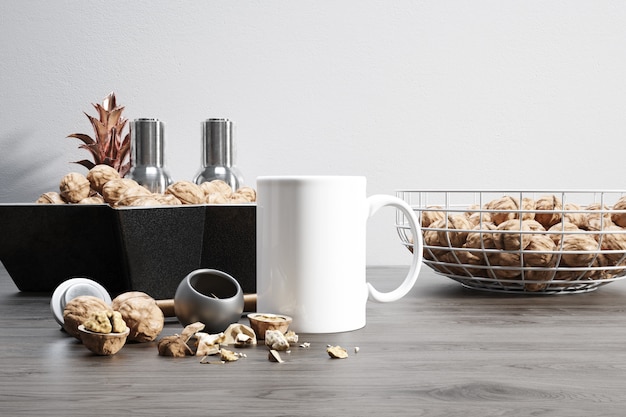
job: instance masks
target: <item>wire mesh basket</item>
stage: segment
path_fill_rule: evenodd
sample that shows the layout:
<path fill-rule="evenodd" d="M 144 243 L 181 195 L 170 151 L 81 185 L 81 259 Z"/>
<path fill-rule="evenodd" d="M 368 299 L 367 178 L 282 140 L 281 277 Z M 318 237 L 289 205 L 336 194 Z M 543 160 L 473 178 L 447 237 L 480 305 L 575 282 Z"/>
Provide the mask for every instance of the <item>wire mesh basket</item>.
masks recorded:
<path fill-rule="evenodd" d="M 488 291 L 531 294 L 577 293 L 590 291 L 626 276 L 626 191 L 580 191 L 526 190 L 522 191 L 498 190 L 465 191 L 449 190 L 399 190 L 395 193 L 414 209 L 422 228 L 424 263 L 437 272 L 459 282 L 466 287 Z M 396 218 L 396 228 L 403 244 L 412 252 L 413 240 L 406 216 L 399 211 Z"/>

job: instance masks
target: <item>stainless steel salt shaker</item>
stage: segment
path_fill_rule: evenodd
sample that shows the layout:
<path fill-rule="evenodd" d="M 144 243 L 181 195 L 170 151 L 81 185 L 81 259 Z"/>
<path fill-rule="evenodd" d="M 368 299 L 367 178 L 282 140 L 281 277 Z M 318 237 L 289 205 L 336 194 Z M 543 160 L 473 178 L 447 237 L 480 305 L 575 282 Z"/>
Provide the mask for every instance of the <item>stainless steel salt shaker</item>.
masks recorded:
<path fill-rule="evenodd" d="M 227 119 L 217 118 L 209 118 L 203 124 L 203 130 L 202 147 L 203 151 L 202 166 L 200 171 L 194 179 L 196 184 L 217 179 L 222 180 L 231 186 L 234 191 L 243 185 L 243 178 L 241 173 L 235 165 L 235 145 L 233 135 L 233 122 Z"/>
<path fill-rule="evenodd" d="M 164 165 L 164 123 L 158 119 L 148 118 L 141 118 L 133 120 L 130 124 L 131 144 L 131 169 L 127 177 L 132 179 L 155 193 L 163 193 L 166 189 L 173 181 Z"/>

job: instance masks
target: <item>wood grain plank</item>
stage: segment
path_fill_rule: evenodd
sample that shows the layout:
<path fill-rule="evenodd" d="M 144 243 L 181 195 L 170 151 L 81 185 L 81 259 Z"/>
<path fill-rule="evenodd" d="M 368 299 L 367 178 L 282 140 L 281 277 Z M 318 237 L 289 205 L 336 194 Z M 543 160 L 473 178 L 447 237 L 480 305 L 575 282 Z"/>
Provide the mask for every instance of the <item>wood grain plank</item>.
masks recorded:
<path fill-rule="evenodd" d="M 267 361 L 267 349 L 262 346 L 245 350 L 248 357 L 230 365 L 202 365 L 197 358 L 170 359 L 157 356 L 155 343 L 126 345 L 115 357 L 92 356 L 79 342 L 60 331 L 49 310 L 49 294 L 20 294 L 4 270 L 0 270 L 0 414 L 15 416 L 53 415 L 82 416 L 86 414 L 154 416 L 185 415 L 319 416 L 340 415 L 482 416 L 621 416 L 626 405 L 626 339 L 625 321 L 626 281 L 616 282 L 587 294 L 551 296 L 518 296 L 491 294 L 464 289 L 458 284 L 424 269 L 413 292 L 398 302 L 387 304 L 369 303 L 366 328 L 341 334 L 300 335 L 301 340 L 312 343 L 309 349 L 293 348 L 283 365 Z M 393 287 L 402 277 L 406 269 L 402 267 L 368 268 L 368 277 L 379 287 Z M 325 353 L 326 344 L 338 344 L 348 348 L 351 356 L 345 360 L 331 360 Z M 170 319 L 162 335 L 178 333 L 182 327 Z"/>

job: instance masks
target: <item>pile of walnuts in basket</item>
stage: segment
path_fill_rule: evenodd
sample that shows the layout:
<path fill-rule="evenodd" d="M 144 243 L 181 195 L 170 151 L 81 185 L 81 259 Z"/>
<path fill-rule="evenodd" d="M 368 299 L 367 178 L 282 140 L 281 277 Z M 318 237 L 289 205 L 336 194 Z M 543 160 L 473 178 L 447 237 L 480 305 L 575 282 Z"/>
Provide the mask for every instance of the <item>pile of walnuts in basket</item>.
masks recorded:
<path fill-rule="evenodd" d="M 537 291 L 547 288 L 545 282 L 557 280 L 605 279 L 626 273 L 626 211 L 626 196 L 622 197 L 611 207 L 602 207 L 596 203 L 584 207 L 571 203 L 562 204 L 562 200 L 552 194 L 535 199 L 523 198 L 521 202 L 517 198 L 506 196 L 493 200 L 480 207 L 470 207 L 464 212 L 445 211 L 441 207 L 433 206 L 421 211 L 421 222 L 424 241 L 424 258 L 429 265 L 445 274 L 492 278 L 503 280 L 515 280 L 523 274 L 526 290 Z"/>
<path fill-rule="evenodd" d="M 107 165 L 95 165 L 86 176 L 79 173 L 73 172 L 66 175 L 61 181 L 59 187 L 59 192 L 47 192 L 40 196 L 36 203 L 53 204 L 108 204 L 114 207 L 123 206 L 152 206 L 194 204 L 232 204 L 251 203 L 256 201 L 256 191 L 250 187 L 242 187 L 234 191 L 224 181 L 216 180 L 198 185 L 189 181 L 177 181 L 170 185 L 163 194 L 151 192 L 132 179 L 122 178 L 115 169 Z"/>

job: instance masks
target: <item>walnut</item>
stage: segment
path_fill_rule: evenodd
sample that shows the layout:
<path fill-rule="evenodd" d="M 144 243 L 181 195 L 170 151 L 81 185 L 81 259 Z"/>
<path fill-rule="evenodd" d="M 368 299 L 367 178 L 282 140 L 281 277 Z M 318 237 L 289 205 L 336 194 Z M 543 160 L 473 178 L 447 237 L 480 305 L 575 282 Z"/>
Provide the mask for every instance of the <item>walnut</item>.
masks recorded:
<path fill-rule="evenodd" d="M 92 313 L 88 319 L 84 321 L 83 325 L 87 330 L 98 333 L 112 333 L 112 324 L 109 318 L 113 312 L 105 310 L 96 312 Z"/>
<path fill-rule="evenodd" d="M 491 213 L 482 211 L 477 211 L 475 212 L 469 212 L 468 219 L 468 220 L 472 226 L 479 226 L 482 224 L 490 223 L 493 224 Z"/>
<path fill-rule="evenodd" d="M 113 311 L 111 316 L 110 319 L 112 327 L 112 332 L 119 333 L 123 332 L 126 330 L 127 326 L 120 312 L 116 311 Z"/>
<path fill-rule="evenodd" d="M 162 311 L 153 298 L 142 292 L 134 291 L 123 293 L 114 299 L 111 306 L 114 310 L 119 311 L 127 325 L 130 329 L 129 340 L 140 342 L 147 342 L 155 340 L 162 330 L 164 326 L 164 316 Z"/>
<path fill-rule="evenodd" d="M 572 203 L 566 203 L 564 206 L 565 212 L 563 213 L 564 217 L 564 221 L 571 223 L 575 225 L 581 229 L 587 229 L 588 225 L 587 217 L 585 213 L 581 211 L 581 207 L 579 205 Z"/>
<path fill-rule="evenodd" d="M 69 334 L 80 340 L 78 326 L 84 323 L 94 313 L 101 311 L 112 311 L 110 306 L 103 300 L 94 296 L 84 295 L 71 299 L 65 306 L 63 314 L 64 321 L 63 328 Z"/>
<path fill-rule="evenodd" d="M 559 246 L 562 238 L 566 232 L 580 232 L 581 230 L 575 224 L 568 222 L 561 222 L 554 225 L 547 230 L 547 235 L 554 241 L 555 245 Z"/>
<path fill-rule="evenodd" d="M 102 193 L 102 188 L 108 181 L 121 178 L 119 172 L 115 169 L 110 166 L 102 164 L 99 164 L 90 169 L 86 177 L 89 181 L 92 189 L 99 193 Z"/>
<path fill-rule="evenodd" d="M 494 210 L 489 213 L 491 217 L 491 221 L 497 225 L 505 221 L 519 218 L 518 217 L 518 213 L 511 210 L 519 210 L 519 200 L 510 196 L 504 196 L 489 202 L 484 206 L 488 210 Z"/>
<path fill-rule="evenodd" d="M 255 202 L 256 200 L 256 191 L 251 187 L 245 186 L 236 190 L 235 194 L 243 196 L 247 201 L 248 202 Z"/>
<path fill-rule="evenodd" d="M 125 197 L 117 204 L 120 206 L 141 207 L 140 206 L 146 207 L 150 207 L 159 206 L 163 205 L 160 200 L 152 195 L 146 195 L 144 196 L 139 196 Z"/>
<path fill-rule="evenodd" d="M 521 258 L 520 253 L 500 251 L 502 252 L 495 252 L 488 254 L 488 258 L 491 265 L 498 267 L 491 269 L 492 273 L 499 279 L 510 279 L 518 277 L 521 272 Z"/>
<path fill-rule="evenodd" d="M 525 290 L 534 292 L 543 290 L 547 288 L 552 280 L 555 279 L 555 271 L 552 269 L 539 269 L 535 270 L 529 269 L 524 272 L 524 288 Z"/>
<path fill-rule="evenodd" d="M 62 178 L 59 186 L 61 197 L 66 201 L 72 203 L 77 203 L 81 200 L 88 197 L 90 193 L 90 183 L 84 175 L 75 172 L 71 172 Z"/>
<path fill-rule="evenodd" d="M 146 188 L 138 185 L 134 187 L 130 187 L 121 194 L 116 204 L 118 206 L 133 206 L 156 205 L 161 205 L 158 201 L 152 197 L 152 193 Z"/>
<path fill-rule="evenodd" d="M 525 269 L 523 277 L 525 290 L 532 291 L 541 291 L 548 287 L 550 281 L 554 277 L 555 273 L 551 268 L 555 267 L 559 257 L 556 253 L 556 245 L 550 237 L 546 235 L 532 235 L 530 242 L 523 253 L 524 266 L 531 267 L 544 268 L 546 269 Z"/>
<path fill-rule="evenodd" d="M 589 213 L 586 213 L 587 221 L 587 225 L 586 230 L 594 231 L 598 231 L 609 228 L 614 225 L 609 212 L 609 208 L 598 203 L 595 203 L 590 205 L 585 208 Z"/>
<path fill-rule="evenodd" d="M 626 211 L 622 213 L 615 213 L 611 214 L 611 218 L 613 222 L 617 225 L 621 227 L 626 227 Z M 614 205 L 612 209 L 617 211 L 622 210 L 626 210 L 626 196 L 622 196 Z"/>
<path fill-rule="evenodd" d="M 234 192 L 228 199 L 227 204 L 245 204 L 250 203 L 252 202 L 249 198 L 248 196 Z"/>
<path fill-rule="evenodd" d="M 79 201 L 79 204 L 105 204 L 104 200 L 101 196 L 97 195 L 93 195 L 95 196 L 88 197 Z"/>
<path fill-rule="evenodd" d="M 536 202 L 535 209 L 537 210 L 535 214 L 535 220 L 542 224 L 546 230 L 548 229 L 557 223 L 561 222 L 561 212 L 542 212 L 545 211 L 563 210 L 562 201 L 554 195 L 549 196 L 541 196 Z"/>
<path fill-rule="evenodd" d="M 523 220 L 523 224 L 528 227 L 531 231 L 538 232 L 546 232 L 546 230 L 543 225 L 535 220 Z"/>
<path fill-rule="evenodd" d="M 429 228 L 423 229 L 423 238 L 424 246 L 429 246 L 431 246 L 427 248 L 425 247 L 423 256 L 427 259 L 435 259 L 441 256 L 448 251 L 444 250 L 439 250 L 431 248 L 434 246 L 445 246 L 439 240 L 439 235 L 440 229 L 445 229 L 446 225 L 445 220 L 439 220 L 432 223 Z"/>
<path fill-rule="evenodd" d="M 613 226 L 608 228 L 601 238 L 601 249 L 609 251 L 622 251 L 620 252 L 608 252 L 603 254 L 611 265 L 616 265 L 623 261 L 626 250 L 626 230 L 625 230 L 618 226 Z"/>
<path fill-rule="evenodd" d="M 172 194 L 153 194 L 152 197 L 158 201 L 161 205 L 182 205 L 182 202 Z"/>
<path fill-rule="evenodd" d="M 121 178 L 108 181 L 102 188 L 102 196 L 106 202 L 112 205 L 116 205 L 120 199 L 123 195 L 128 189 L 141 186 L 138 183 L 131 179 Z"/>
<path fill-rule="evenodd" d="M 426 209 L 421 211 L 421 224 L 423 228 L 430 227 L 431 224 L 439 220 L 445 220 L 446 216 L 445 212 L 437 210 L 443 208 L 440 206 L 428 206 Z"/>
<path fill-rule="evenodd" d="M 458 250 L 454 252 L 458 260 L 461 264 L 478 265 L 483 265 L 485 262 L 483 254 L 481 251 L 462 250 Z"/>
<path fill-rule="evenodd" d="M 522 214 L 522 220 L 535 220 L 535 218 L 536 214 L 534 210 L 536 209 L 536 201 L 531 198 L 524 197 L 522 200 L 522 207 L 521 207 L 524 211 Z"/>
<path fill-rule="evenodd" d="M 553 259 L 557 259 L 556 250 L 556 245 L 550 237 L 546 235 L 530 235 L 530 241 L 523 253 L 524 264 L 527 266 L 538 267 L 545 267 L 553 265 Z"/>
<path fill-rule="evenodd" d="M 522 250 L 526 248 L 530 242 L 532 234 L 522 233 L 525 232 L 530 232 L 531 228 L 526 221 L 521 221 L 516 219 L 514 220 L 508 220 L 498 225 L 497 230 L 494 234 L 494 242 L 497 248 L 503 250 Z"/>
<path fill-rule="evenodd" d="M 232 188 L 225 182 L 221 180 L 213 180 L 211 181 L 203 182 L 199 187 L 204 191 L 206 197 L 212 194 L 224 195 L 226 197 L 230 196 L 233 192 Z"/>
<path fill-rule="evenodd" d="M 474 227 L 472 232 L 468 233 L 466 240 L 465 246 L 466 248 L 481 249 L 495 249 L 496 245 L 494 239 L 494 234 L 486 231 L 492 230 L 496 230 L 498 228 L 494 223 L 488 222 L 482 224 L 482 230 L 480 224 Z"/>
<path fill-rule="evenodd" d="M 105 310 L 94 313 L 85 321 L 83 325 L 86 330 L 98 333 L 126 333 L 127 327 L 120 313 L 116 311 Z"/>
<path fill-rule="evenodd" d="M 599 250 L 599 246 L 593 237 L 583 234 L 577 234 L 575 235 L 565 235 L 562 240 L 562 246 L 563 252 L 561 256 L 562 263 L 568 266 L 575 267 L 588 267 L 596 256 L 595 251 Z M 571 251 L 575 253 L 567 253 Z"/>
<path fill-rule="evenodd" d="M 197 185 L 191 182 L 187 181 L 178 181 L 168 186 L 164 194 L 169 194 L 173 195 L 178 199 L 184 204 L 201 204 L 205 203 L 206 199 L 204 191 Z"/>
<path fill-rule="evenodd" d="M 487 231 L 497 229 L 496 225 L 490 222 L 487 222 L 480 225 L 474 227 L 472 232 L 468 233 L 466 242 L 462 247 L 469 249 L 475 249 L 478 251 L 461 251 L 457 253 L 459 260 L 463 263 L 475 265 L 480 265 L 485 264 L 485 252 L 482 252 L 483 249 L 496 249 L 493 233 Z"/>
<path fill-rule="evenodd" d="M 457 215 L 449 215 L 447 223 L 445 223 L 447 230 L 440 231 L 438 236 L 439 242 L 445 246 L 462 247 L 466 240 L 468 234 L 472 227 L 466 216 L 461 214 Z"/>
<path fill-rule="evenodd" d="M 211 204 L 228 204 L 231 200 L 232 195 L 230 196 L 226 196 L 221 194 L 217 194 L 213 193 L 215 194 L 209 194 L 206 198 L 206 203 Z"/>
<path fill-rule="evenodd" d="M 41 204 L 66 204 L 65 200 L 63 200 L 63 199 L 59 193 L 55 192 L 47 192 L 43 194 L 36 200 L 36 203 Z"/>

